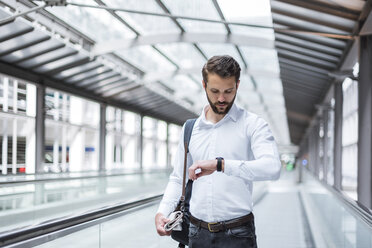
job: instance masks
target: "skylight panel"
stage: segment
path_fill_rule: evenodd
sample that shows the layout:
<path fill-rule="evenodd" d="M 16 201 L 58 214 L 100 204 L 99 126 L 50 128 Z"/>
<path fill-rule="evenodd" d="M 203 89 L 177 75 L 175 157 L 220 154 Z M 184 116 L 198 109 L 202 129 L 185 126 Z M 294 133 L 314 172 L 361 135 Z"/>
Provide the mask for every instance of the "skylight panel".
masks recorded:
<path fill-rule="evenodd" d="M 47 7 L 46 10 L 55 15 L 76 29 L 89 36 L 93 39 L 97 41 L 103 42 L 109 40 L 117 39 L 132 38 L 136 35 L 106 10 L 89 8 L 68 5 L 65 7 Z M 84 0 L 86 1 L 79 1 L 79 3 L 94 5 L 94 1 Z"/>

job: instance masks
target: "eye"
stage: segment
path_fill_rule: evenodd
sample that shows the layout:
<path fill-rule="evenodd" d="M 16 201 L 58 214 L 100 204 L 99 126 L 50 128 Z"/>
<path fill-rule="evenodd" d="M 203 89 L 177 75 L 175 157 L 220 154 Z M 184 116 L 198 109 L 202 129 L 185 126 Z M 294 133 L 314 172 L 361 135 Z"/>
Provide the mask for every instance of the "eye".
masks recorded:
<path fill-rule="evenodd" d="M 211 92 L 214 93 L 218 93 L 218 90 L 212 89 L 211 88 Z"/>
<path fill-rule="evenodd" d="M 232 90 L 228 90 L 226 91 L 224 92 L 228 94 L 232 93 Z"/>

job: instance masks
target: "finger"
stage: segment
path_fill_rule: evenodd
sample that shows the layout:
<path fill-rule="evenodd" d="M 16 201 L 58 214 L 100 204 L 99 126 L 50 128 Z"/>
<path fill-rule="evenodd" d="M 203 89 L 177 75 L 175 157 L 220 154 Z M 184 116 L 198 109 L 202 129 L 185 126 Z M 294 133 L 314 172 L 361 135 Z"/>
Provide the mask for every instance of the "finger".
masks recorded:
<path fill-rule="evenodd" d="M 195 176 L 195 169 L 197 169 L 193 166 L 192 165 L 189 169 L 189 179 L 194 180 Z"/>
<path fill-rule="evenodd" d="M 195 172 L 196 169 L 192 171 L 192 180 L 196 180 L 197 178 L 197 176 Z"/>
<path fill-rule="evenodd" d="M 159 226 L 157 228 L 157 232 L 160 236 L 164 236 L 165 235 L 165 231 L 164 228 L 163 228 Z"/>
<path fill-rule="evenodd" d="M 157 229 L 157 233 L 161 236 L 169 236 L 171 233 L 171 231 L 164 231 L 166 230 L 162 227 L 158 227 Z"/>
<path fill-rule="evenodd" d="M 196 179 L 197 179 L 203 176 L 205 176 L 211 174 L 205 171 L 203 171 L 197 174 L 196 175 Z"/>
<path fill-rule="evenodd" d="M 162 226 L 163 226 L 171 220 L 169 219 L 165 218 L 161 220 L 162 224 Z"/>
<path fill-rule="evenodd" d="M 203 173 L 200 173 L 196 175 L 196 179 L 197 179 L 205 175 L 205 173 L 201 172 Z"/>

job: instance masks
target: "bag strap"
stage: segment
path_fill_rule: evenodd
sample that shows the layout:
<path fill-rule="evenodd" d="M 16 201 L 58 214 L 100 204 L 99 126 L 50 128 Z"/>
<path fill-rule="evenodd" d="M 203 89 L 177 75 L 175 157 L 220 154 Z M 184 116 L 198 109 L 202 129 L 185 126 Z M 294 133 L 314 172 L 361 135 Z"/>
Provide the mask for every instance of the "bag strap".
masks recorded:
<path fill-rule="evenodd" d="M 186 177 L 187 159 L 187 154 L 189 151 L 189 144 L 191 137 L 193 129 L 196 119 L 188 119 L 185 124 L 184 133 L 184 152 L 185 150 L 184 159 L 184 165 L 183 176 L 182 191 L 181 202 L 184 202 L 185 198 L 185 191 Z"/>

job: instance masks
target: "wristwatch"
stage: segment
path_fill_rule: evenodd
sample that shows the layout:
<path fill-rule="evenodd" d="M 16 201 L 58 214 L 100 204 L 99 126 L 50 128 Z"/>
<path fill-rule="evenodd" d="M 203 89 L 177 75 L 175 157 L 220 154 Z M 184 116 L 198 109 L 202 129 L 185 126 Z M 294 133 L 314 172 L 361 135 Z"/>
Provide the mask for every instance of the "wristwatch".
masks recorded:
<path fill-rule="evenodd" d="M 215 158 L 217 159 L 217 171 L 220 172 L 222 171 L 222 160 L 224 160 L 224 158 L 220 157 Z"/>

